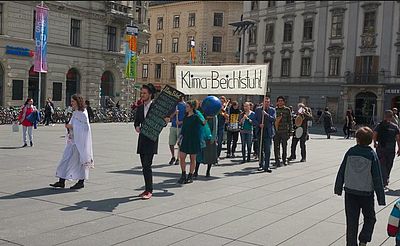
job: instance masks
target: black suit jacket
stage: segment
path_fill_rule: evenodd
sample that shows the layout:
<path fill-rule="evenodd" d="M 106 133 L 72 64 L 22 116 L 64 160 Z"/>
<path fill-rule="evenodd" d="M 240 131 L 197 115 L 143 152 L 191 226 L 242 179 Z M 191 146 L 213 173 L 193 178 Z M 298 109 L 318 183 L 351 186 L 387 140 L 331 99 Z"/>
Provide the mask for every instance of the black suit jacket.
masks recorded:
<path fill-rule="evenodd" d="M 158 139 L 155 141 L 153 141 L 147 137 L 140 133 L 139 136 L 137 147 L 137 154 L 157 154 L 158 150 Z M 134 124 L 135 128 L 142 125 L 145 119 L 144 114 L 144 103 L 137 108 Z"/>

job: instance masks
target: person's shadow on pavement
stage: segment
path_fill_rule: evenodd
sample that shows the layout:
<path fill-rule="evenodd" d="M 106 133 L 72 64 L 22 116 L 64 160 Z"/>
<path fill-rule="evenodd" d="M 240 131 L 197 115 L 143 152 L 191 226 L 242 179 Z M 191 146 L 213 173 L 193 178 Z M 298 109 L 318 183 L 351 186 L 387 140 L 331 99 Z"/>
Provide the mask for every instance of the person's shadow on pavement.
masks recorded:
<path fill-rule="evenodd" d="M 12 199 L 29 198 L 45 196 L 51 195 L 55 195 L 65 193 L 73 192 L 77 192 L 76 190 L 66 189 L 59 189 L 49 188 L 45 187 L 47 188 L 42 188 L 29 190 L 23 191 L 17 193 L 4 196 L 0 197 L 0 200 Z"/>
<path fill-rule="evenodd" d="M 85 209 L 89 211 L 107 212 L 111 212 L 117 207 L 121 204 L 129 202 L 141 200 L 141 198 L 136 196 L 127 196 L 129 197 L 116 198 L 112 198 L 95 201 L 87 200 L 75 203 L 75 205 L 59 209 L 62 211 L 73 211 L 81 209 Z"/>

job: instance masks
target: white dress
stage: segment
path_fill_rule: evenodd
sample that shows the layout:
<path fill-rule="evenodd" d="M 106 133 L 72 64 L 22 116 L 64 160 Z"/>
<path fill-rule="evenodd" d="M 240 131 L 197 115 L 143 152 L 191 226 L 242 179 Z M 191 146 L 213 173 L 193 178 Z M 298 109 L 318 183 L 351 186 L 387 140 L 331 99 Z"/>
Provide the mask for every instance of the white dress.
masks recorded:
<path fill-rule="evenodd" d="M 89 175 L 89 169 L 94 167 L 92 144 L 92 140 L 91 129 L 89 122 L 88 114 L 85 108 L 84 112 L 75 110 L 72 116 L 70 122 L 73 128 L 70 132 L 66 137 L 66 144 L 62 158 L 57 168 L 56 177 L 71 180 L 79 180 L 88 179 Z"/>

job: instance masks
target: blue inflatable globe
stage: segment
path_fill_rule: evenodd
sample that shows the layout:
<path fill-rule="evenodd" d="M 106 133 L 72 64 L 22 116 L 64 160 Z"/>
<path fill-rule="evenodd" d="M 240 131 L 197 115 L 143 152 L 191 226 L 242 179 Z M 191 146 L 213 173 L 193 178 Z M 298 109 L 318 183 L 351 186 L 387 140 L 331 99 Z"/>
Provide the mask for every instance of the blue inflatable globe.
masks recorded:
<path fill-rule="evenodd" d="M 201 107 L 203 111 L 206 116 L 214 116 L 220 112 L 222 105 L 220 99 L 214 96 L 207 96 L 202 102 Z"/>

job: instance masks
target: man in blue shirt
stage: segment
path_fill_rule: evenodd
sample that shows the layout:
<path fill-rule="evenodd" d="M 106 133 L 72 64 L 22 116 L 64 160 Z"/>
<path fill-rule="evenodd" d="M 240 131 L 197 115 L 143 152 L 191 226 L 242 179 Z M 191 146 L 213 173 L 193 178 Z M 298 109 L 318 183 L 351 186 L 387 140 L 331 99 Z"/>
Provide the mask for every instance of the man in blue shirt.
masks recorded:
<path fill-rule="evenodd" d="M 262 171 L 270 173 L 273 171 L 269 168 L 270 164 L 270 159 L 272 140 L 275 134 L 274 124 L 276 116 L 276 112 L 274 108 L 270 106 L 270 97 L 265 97 L 262 107 L 257 108 L 255 112 L 256 116 L 255 120 L 253 121 L 255 125 L 259 128 L 258 133 L 259 131 L 259 147 L 261 152 L 261 157 L 259 161 L 259 171 Z M 263 119 L 264 116 L 264 121 Z M 261 135 L 262 132 L 262 137 Z M 262 143 L 261 141 L 262 138 Z"/>
<path fill-rule="evenodd" d="M 178 136 L 179 136 L 186 110 L 186 104 L 184 101 L 184 97 L 181 97 L 181 101 L 177 104 L 176 111 L 170 116 L 171 122 L 171 126 L 169 136 L 169 144 L 171 155 L 172 156 L 169 165 L 174 165 L 172 164 L 178 165 L 179 163 L 179 158 L 175 158 L 175 146 L 178 140 Z"/>

